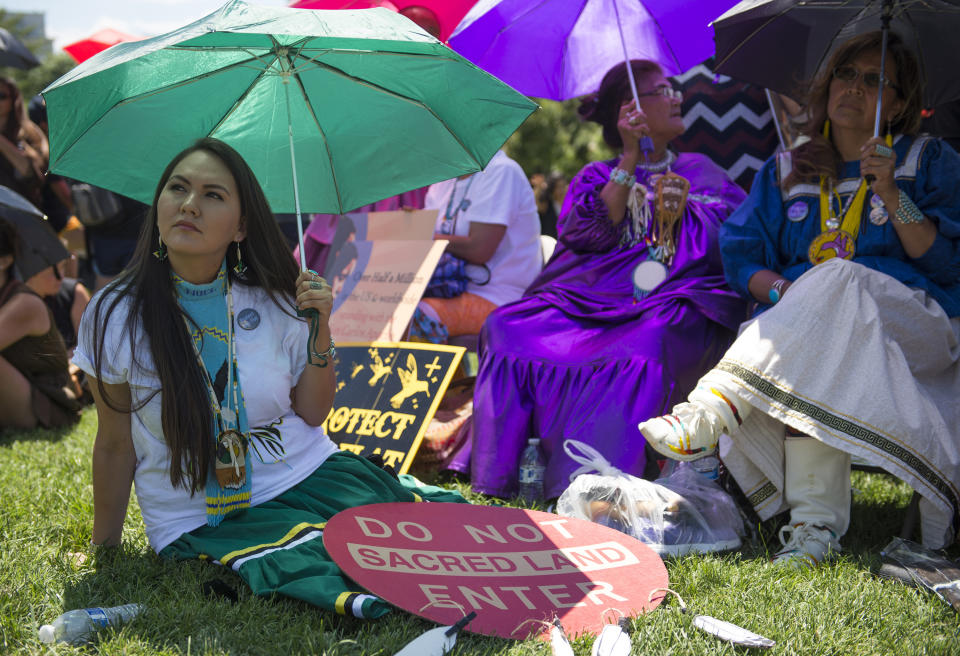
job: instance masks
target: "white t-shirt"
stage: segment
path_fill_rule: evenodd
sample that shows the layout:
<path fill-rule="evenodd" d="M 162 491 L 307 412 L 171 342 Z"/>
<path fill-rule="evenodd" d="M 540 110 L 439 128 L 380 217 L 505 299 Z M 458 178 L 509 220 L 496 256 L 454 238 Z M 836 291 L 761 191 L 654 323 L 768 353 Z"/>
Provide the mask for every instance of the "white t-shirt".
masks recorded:
<path fill-rule="evenodd" d="M 263 503 L 281 494 L 303 480 L 338 449 L 321 428 L 308 425 L 291 408 L 290 391 L 297 383 L 306 363 L 308 324 L 282 312 L 262 289 L 234 284 L 232 290 L 236 318 L 249 308 L 257 313 L 260 321 L 236 321 L 235 331 L 239 377 L 249 425 L 255 427 L 278 422 L 285 454 L 282 461 L 275 461 L 262 449 L 266 462 L 260 460 L 251 449 L 252 488 L 251 505 Z M 135 489 L 151 546 L 158 552 L 181 535 L 207 523 L 204 490 L 191 496 L 187 490 L 171 486 L 169 475 L 170 452 L 162 435 L 161 396 L 158 392 L 144 407 L 131 415 L 131 435 L 136 454 Z M 137 358 L 134 362 L 128 334 L 124 325 L 130 302 L 125 298 L 116 308 L 104 330 L 105 343 L 101 376 L 105 384 L 129 383 L 134 407 L 160 387 L 146 335 L 136 337 Z M 93 319 L 96 302 L 106 289 L 95 295 L 83 316 L 73 362 L 92 377 L 97 375 L 94 368 Z"/>
<path fill-rule="evenodd" d="M 539 241 L 540 227 L 535 198 L 530 184 L 521 167 L 501 150 L 496 153 L 485 169 L 463 180 L 453 179 L 431 185 L 425 198 L 425 209 L 439 209 L 436 227 L 437 232 L 465 236 L 469 234 L 471 222 L 505 225 L 507 229 L 495 253 L 486 264 L 490 271 L 490 281 L 484 285 L 469 283 L 467 291 L 482 297 L 499 306 L 519 299 L 542 269 L 542 258 Z M 487 276 L 481 267 L 467 265 L 467 271 L 472 279 L 482 282 Z M 448 206 L 455 220 L 445 221 Z"/>

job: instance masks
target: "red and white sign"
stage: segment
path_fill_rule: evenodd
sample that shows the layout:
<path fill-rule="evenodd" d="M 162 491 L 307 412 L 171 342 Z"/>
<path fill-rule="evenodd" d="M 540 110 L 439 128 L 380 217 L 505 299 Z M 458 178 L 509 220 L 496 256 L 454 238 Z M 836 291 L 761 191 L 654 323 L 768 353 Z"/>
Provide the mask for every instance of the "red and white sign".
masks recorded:
<path fill-rule="evenodd" d="M 448 626 L 473 610 L 478 614 L 465 630 L 519 640 L 544 631 L 544 625 L 527 620 L 549 621 L 558 616 L 571 637 L 583 632 L 598 634 L 604 624 L 651 610 L 661 602 L 662 594 L 648 601 L 651 590 L 668 586 L 668 574 L 660 557 L 646 545 L 616 530 L 582 520 L 532 510 L 447 503 L 384 503 L 356 507 L 334 515 L 324 528 L 324 546 L 346 575 L 374 594 L 403 609 Z"/>

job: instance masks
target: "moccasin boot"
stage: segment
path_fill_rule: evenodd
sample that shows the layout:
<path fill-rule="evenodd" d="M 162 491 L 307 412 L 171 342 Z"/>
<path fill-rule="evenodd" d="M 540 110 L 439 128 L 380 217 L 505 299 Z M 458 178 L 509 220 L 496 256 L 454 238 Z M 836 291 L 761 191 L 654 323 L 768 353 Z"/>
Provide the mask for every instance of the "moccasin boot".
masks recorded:
<path fill-rule="evenodd" d="M 851 494 L 850 473 L 850 455 L 811 437 L 786 437 L 784 447 L 785 470 L 784 495 L 790 510 L 790 525 L 781 528 L 780 539 L 784 547 L 771 559 L 774 564 L 800 568 L 816 566 L 841 551 L 839 539 L 849 527 Z"/>
<path fill-rule="evenodd" d="M 675 460 L 690 461 L 704 457 L 715 451 L 720 434 L 733 432 L 740 425 L 750 408 L 749 404 L 740 401 L 733 392 L 717 382 L 711 381 L 708 373 L 688 397 L 688 402 L 675 405 L 672 413 L 640 423 L 638 427 L 650 446 L 662 455 Z"/>

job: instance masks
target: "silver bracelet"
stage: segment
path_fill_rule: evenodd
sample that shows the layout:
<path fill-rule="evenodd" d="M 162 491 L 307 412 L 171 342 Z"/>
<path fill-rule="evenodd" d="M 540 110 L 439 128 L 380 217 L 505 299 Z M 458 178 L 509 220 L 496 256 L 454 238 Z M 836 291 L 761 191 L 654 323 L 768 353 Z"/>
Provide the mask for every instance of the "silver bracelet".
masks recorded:
<path fill-rule="evenodd" d="M 901 224 L 915 224 L 923 222 L 925 218 L 923 214 L 915 204 L 903 190 L 899 190 L 899 205 L 897 210 L 894 214 L 894 218 Z"/>
<path fill-rule="evenodd" d="M 617 184 L 629 187 L 633 187 L 636 181 L 636 176 L 619 167 L 615 167 L 611 172 L 610 180 L 616 184 Z"/>
<path fill-rule="evenodd" d="M 332 337 L 330 339 L 330 344 L 327 350 L 323 352 L 310 351 L 310 359 L 308 364 L 322 368 L 325 368 L 329 363 L 328 357 L 331 360 L 336 357 L 336 352 L 335 343 Z M 313 362 L 314 358 L 320 361 L 318 362 Z"/>

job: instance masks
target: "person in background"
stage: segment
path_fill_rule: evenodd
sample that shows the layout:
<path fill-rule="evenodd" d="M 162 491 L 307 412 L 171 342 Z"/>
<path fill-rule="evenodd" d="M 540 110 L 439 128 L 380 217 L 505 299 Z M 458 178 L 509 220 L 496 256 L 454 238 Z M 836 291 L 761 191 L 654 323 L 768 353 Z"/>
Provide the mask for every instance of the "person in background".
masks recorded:
<path fill-rule="evenodd" d="M 67 226 L 70 221 L 73 209 L 69 185 L 63 177 L 47 172 L 44 178 L 41 192 L 39 208 L 44 212 L 55 231 L 59 233 Z M 28 115 L 30 119 L 42 132 L 45 137 L 49 140 L 49 127 L 47 116 L 45 99 L 38 93 L 30 101 L 28 105 Z"/>
<path fill-rule="evenodd" d="M 15 81 L 7 77 L 0 77 L 0 184 L 15 191 L 35 205 L 40 206 L 43 173 L 46 169 L 48 153 L 46 139 L 41 130 L 28 119 L 21 93 Z"/>
<path fill-rule="evenodd" d="M 718 243 L 719 226 L 744 198 L 744 192 L 715 164 L 702 154 L 674 154 L 667 145 L 684 130 L 679 97 L 655 62 L 635 60 L 631 64 L 640 96 L 639 108 L 632 98 L 626 64 L 615 65 L 604 77 L 598 93 L 580 104 L 583 117 L 600 123 L 606 144 L 623 152 L 614 159 L 589 163 L 573 179 L 560 214 L 558 244 L 550 261 L 520 299 L 493 312 L 484 326 L 474 398 L 472 450 L 462 449 L 449 467 L 470 474 L 473 490 L 506 497 L 517 492 L 518 465 L 528 438 L 539 438 L 546 458 L 545 496 L 560 496 L 578 465 L 563 452 L 563 441 L 573 439 L 588 443 L 620 470 L 640 476 L 648 469 L 644 441 L 636 434 L 635 423 L 662 412 L 692 389 L 695 381 L 719 359 L 746 314 L 746 303 L 724 283 Z M 644 156 L 640 138 L 650 137 L 652 149 Z"/>
<path fill-rule="evenodd" d="M 79 419 L 78 392 L 69 374 L 66 349 L 50 311 L 39 297 L 25 284 L 13 277 L 13 269 L 19 252 L 18 235 L 14 227 L 0 217 L 0 382 L 0 429 L 8 428 L 27 429 L 39 427 L 50 428 L 69 426 Z"/>
<path fill-rule="evenodd" d="M 90 292 L 77 279 L 64 276 L 64 270 L 69 264 L 69 260 L 65 260 L 55 265 L 44 269 L 26 280 L 26 285 L 44 300 L 64 341 L 69 356 L 76 345 L 81 317 L 90 299 Z"/>
<path fill-rule="evenodd" d="M 838 553 L 850 520 L 852 454 L 899 477 L 920 493 L 922 539 L 927 548 L 941 548 L 955 541 L 960 502 L 960 228 L 960 155 L 939 139 L 919 135 L 923 78 L 914 54 L 891 32 L 882 69 L 880 31 L 859 36 L 838 46 L 810 86 L 803 145 L 766 161 L 747 200 L 722 227 L 721 247 L 727 280 L 743 297 L 759 303 L 760 315 L 743 327 L 736 341 L 688 397 L 668 414 L 640 424 L 640 430 L 654 449 L 671 459 L 692 460 L 714 452 L 721 437 L 720 457 L 762 520 L 789 510 L 789 523 L 780 530 L 781 549 L 772 556 L 775 565 L 811 567 Z M 881 100 L 886 136 L 873 137 L 877 103 Z"/>
<path fill-rule="evenodd" d="M 500 149 L 482 171 L 431 185 L 425 203 L 425 208 L 438 210 L 435 238 L 448 241 L 444 257 L 427 290 L 446 282 L 443 271 L 451 271 L 462 261 L 466 289 L 454 295 L 427 297 L 422 299 L 414 313 L 410 330 L 411 338 L 436 343 L 446 343 L 450 337 L 478 334 L 489 314 L 499 306 L 518 299 L 541 270 L 542 264 L 539 236 L 539 223 L 535 199 L 527 177 L 519 165 Z"/>

